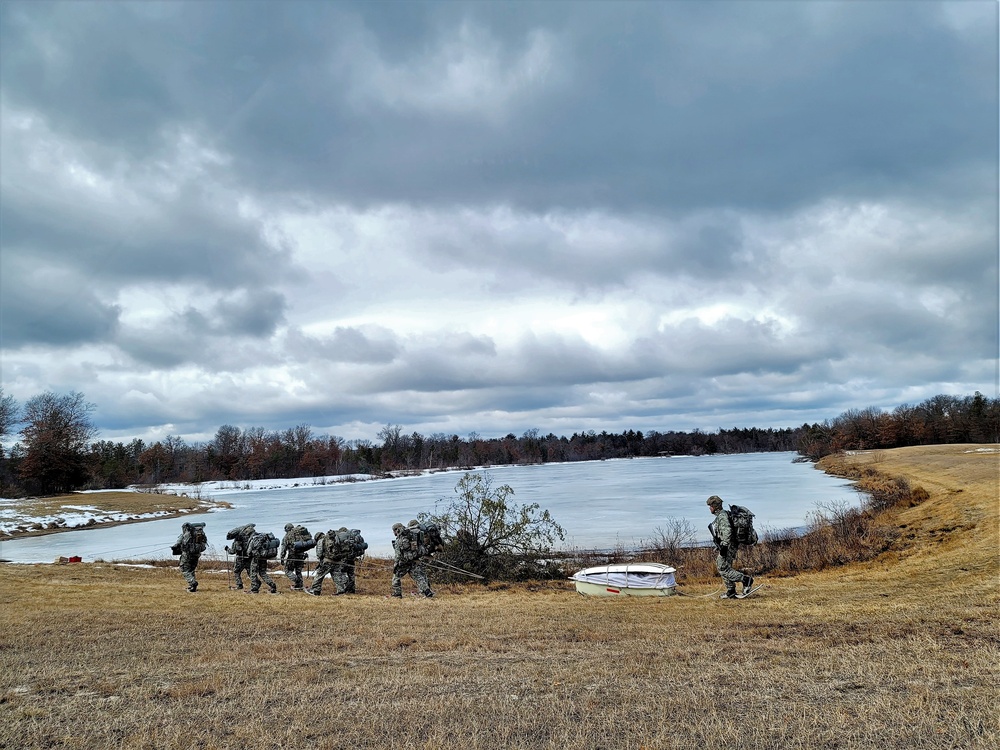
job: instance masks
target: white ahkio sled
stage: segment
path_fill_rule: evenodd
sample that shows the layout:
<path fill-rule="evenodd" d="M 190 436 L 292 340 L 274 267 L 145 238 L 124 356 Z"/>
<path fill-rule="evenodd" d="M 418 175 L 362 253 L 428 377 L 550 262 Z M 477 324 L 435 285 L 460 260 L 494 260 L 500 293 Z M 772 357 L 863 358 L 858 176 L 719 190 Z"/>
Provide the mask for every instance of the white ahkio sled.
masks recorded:
<path fill-rule="evenodd" d="M 569 578 L 574 581 L 578 593 L 591 596 L 668 596 L 676 594 L 675 568 L 657 563 L 631 563 L 592 567 L 579 571 Z"/>

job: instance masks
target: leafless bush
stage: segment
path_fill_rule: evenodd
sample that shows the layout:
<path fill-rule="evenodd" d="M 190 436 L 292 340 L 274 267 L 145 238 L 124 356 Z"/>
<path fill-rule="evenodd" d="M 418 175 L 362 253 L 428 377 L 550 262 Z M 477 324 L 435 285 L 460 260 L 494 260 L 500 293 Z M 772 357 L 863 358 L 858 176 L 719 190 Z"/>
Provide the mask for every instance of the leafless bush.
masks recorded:
<path fill-rule="evenodd" d="M 800 537 L 799 533 L 793 529 L 783 529 L 779 530 L 763 529 L 759 534 L 760 539 L 757 545 L 745 550 L 743 564 L 756 572 L 772 572 L 780 569 L 782 556 L 794 541 Z"/>
<path fill-rule="evenodd" d="M 652 539 L 643 542 L 644 548 L 662 555 L 668 559 L 681 559 L 682 551 L 695 545 L 696 539 L 696 530 L 692 522 L 686 518 L 668 518 L 663 526 L 656 526 Z"/>

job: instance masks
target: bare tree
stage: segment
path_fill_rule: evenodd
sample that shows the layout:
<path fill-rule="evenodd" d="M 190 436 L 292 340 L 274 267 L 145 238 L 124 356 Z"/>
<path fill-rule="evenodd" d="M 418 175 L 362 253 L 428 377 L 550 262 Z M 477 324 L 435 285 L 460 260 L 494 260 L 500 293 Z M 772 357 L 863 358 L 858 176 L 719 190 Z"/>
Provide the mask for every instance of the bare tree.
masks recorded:
<path fill-rule="evenodd" d="M 74 392 L 61 396 L 47 392 L 27 400 L 22 417 L 25 427 L 20 431 L 26 452 L 20 466 L 20 473 L 28 490 L 40 494 L 69 491 L 82 487 L 87 478 L 86 457 L 88 442 L 97 433 L 90 417 L 95 405 L 86 401 L 82 393 Z"/>
<path fill-rule="evenodd" d="M 0 387 L 0 442 L 8 434 L 13 426 L 18 420 L 18 407 L 16 402 L 12 395 L 4 395 L 2 387 Z M 2 456 L 2 447 L 0 447 L 0 456 Z"/>

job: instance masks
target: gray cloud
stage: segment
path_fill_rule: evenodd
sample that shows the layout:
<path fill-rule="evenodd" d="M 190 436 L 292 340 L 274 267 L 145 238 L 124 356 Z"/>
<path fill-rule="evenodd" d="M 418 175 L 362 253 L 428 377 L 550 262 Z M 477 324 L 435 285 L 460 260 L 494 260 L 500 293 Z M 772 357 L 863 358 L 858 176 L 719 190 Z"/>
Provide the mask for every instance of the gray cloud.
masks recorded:
<path fill-rule="evenodd" d="M 994 390 L 998 332 L 997 193 L 997 7 L 988 3 L 408 3 L 32 3 L 0 3 L 0 327 L 5 391 L 24 399 L 44 390 L 84 391 L 113 435 L 212 434 L 221 423 L 284 428 L 301 422 L 349 437 L 373 437 L 386 421 L 429 432 L 677 428 L 796 424 L 872 403 L 889 406 L 946 391 Z"/>
<path fill-rule="evenodd" d="M 286 347 L 290 354 L 300 360 L 322 360 L 328 362 L 363 364 L 386 364 L 394 361 L 400 352 L 400 344 L 391 332 L 383 329 L 373 329 L 363 330 L 352 327 L 338 327 L 330 336 L 310 336 L 297 331 L 289 332 Z"/>
<path fill-rule="evenodd" d="M 8 7 L 4 59 L 7 94 L 15 101 L 29 98 L 64 118 L 55 125 L 141 152 L 156 144 L 165 123 L 185 123 L 237 156 L 233 168 L 259 190 L 311 190 L 344 200 L 497 201 L 542 209 L 561 206 L 667 209 L 721 206 L 779 208 L 834 194 L 857 199 L 928 183 L 944 166 L 973 163 L 995 150 L 992 95 L 997 72 L 983 67 L 984 46 L 947 23 L 942 5 L 870 3 L 861 8 L 837 5 L 826 15 L 804 6 L 785 4 L 718 4 L 703 10 L 670 3 L 634 6 L 625 14 L 592 4 L 576 6 L 571 14 L 522 5 L 516 19 L 498 8 L 420 6 L 407 26 L 363 5 L 311 5 L 288 9 L 252 4 L 179 8 L 158 17 L 91 4 Z M 352 90 L 425 101 L 425 106 L 383 106 L 375 115 L 357 111 Z M 530 68 L 532 46 L 548 49 L 536 70 L 506 96 L 495 88 L 519 61 Z M 507 106 L 502 130 L 449 111 L 465 97 L 481 115 L 485 106 Z"/>
<path fill-rule="evenodd" d="M 270 337 L 284 320 L 284 314 L 287 306 L 285 298 L 281 293 L 271 290 L 262 289 L 251 293 L 244 290 L 221 300 L 215 305 L 211 315 L 216 327 L 224 332 L 253 337 Z"/>
<path fill-rule="evenodd" d="M 24 259 L 5 256 L 0 264 L 0 336 L 4 349 L 33 345 L 60 347 L 85 344 L 105 339 L 117 332 L 121 307 L 103 302 L 82 276 L 63 269 L 37 269 Z"/>

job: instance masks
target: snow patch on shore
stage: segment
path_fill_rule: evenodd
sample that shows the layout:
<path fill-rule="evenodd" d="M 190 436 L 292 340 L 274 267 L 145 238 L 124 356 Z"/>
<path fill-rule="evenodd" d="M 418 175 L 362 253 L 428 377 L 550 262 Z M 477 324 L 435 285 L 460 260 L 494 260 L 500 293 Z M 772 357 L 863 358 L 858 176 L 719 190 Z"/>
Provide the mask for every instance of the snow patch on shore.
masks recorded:
<path fill-rule="evenodd" d="M 24 503 L 23 499 L 0 498 L 0 537 L 34 531 L 86 528 L 111 523 L 152 520 L 166 516 L 196 512 L 213 512 L 213 507 L 194 510 L 160 511 L 141 513 L 109 512 L 87 505 L 63 505 L 58 513 L 37 516 L 27 515 L 16 507 Z M 457 468 L 399 472 L 378 475 L 366 474 L 331 475 L 327 476 L 253 480 L 230 480 L 195 483 L 168 483 L 156 485 L 154 489 L 158 494 L 207 500 L 222 496 L 250 492 L 324 486 L 357 482 L 390 481 L 405 477 L 445 472 L 465 472 L 470 468 Z M 131 486 L 121 490 L 89 490 L 78 493 L 95 495 L 105 492 L 150 492 L 150 487 Z"/>
<path fill-rule="evenodd" d="M 246 492 L 332 485 L 336 484 L 376 480 L 375 476 L 368 474 L 351 474 L 347 475 L 254 480 L 227 480 L 196 483 L 173 483 L 157 485 L 157 489 L 165 494 L 185 495 L 189 497 L 211 497 Z"/>
<path fill-rule="evenodd" d="M 0 499 L 0 535 L 9 535 L 34 531 L 84 528 L 103 524 L 142 520 L 152 520 L 177 513 L 165 510 L 142 513 L 108 512 L 86 506 L 64 506 L 60 513 L 38 516 L 26 515 L 15 507 L 22 500 Z"/>

